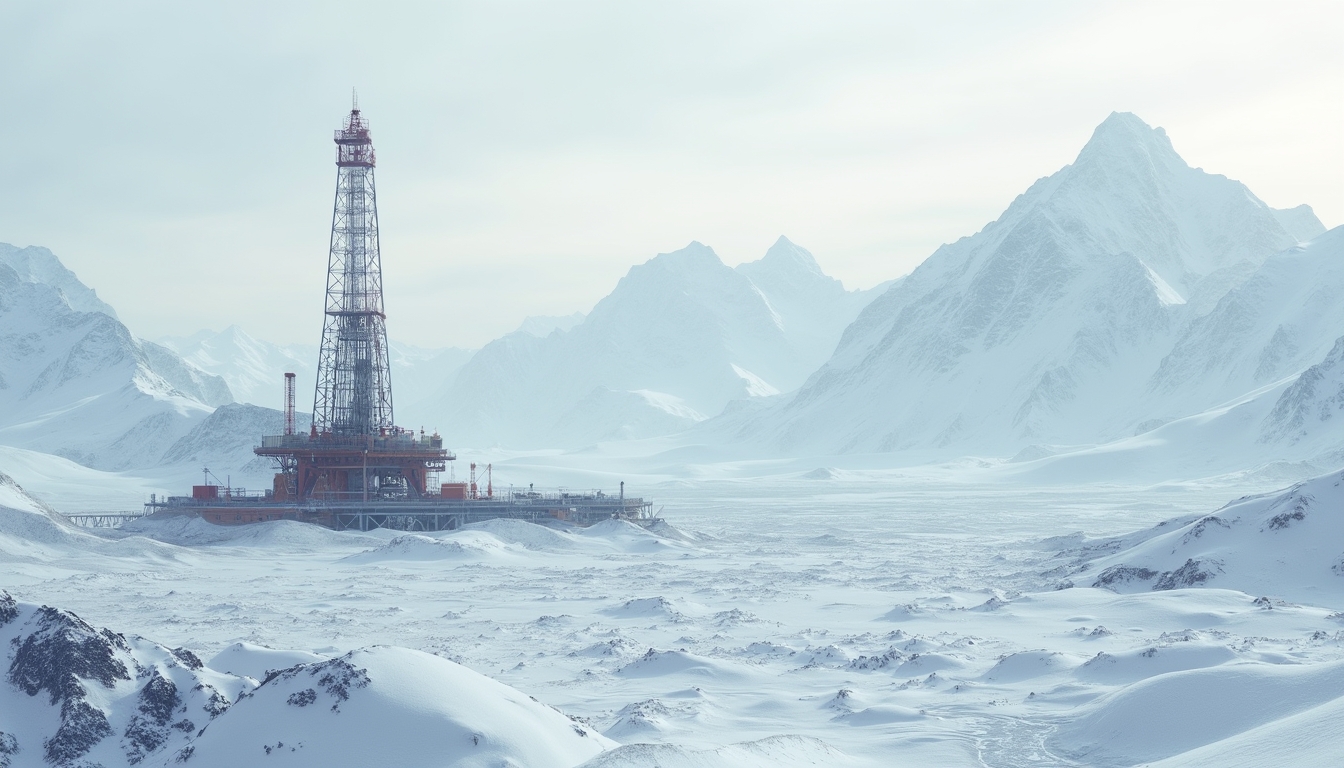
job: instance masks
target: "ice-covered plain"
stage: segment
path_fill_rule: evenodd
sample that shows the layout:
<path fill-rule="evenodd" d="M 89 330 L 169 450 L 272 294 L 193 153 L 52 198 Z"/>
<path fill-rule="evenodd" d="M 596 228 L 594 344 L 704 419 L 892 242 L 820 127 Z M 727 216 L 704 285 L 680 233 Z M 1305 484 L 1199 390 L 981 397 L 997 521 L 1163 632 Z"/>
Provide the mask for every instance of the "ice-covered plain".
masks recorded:
<path fill-rule="evenodd" d="M 185 648 L 207 663 L 199 675 L 249 677 L 308 662 L 224 713 L 200 736 L 172 740 L 174 754 L 195 744 L 194 764 L 223 764 L 220 752 L 302 743 L 311 755 L 357 703 L 368 718 L 393 718 L 406 701 L 352 690 L 349 707 L 335 699 L 311 710 L 284 702 L 334 695 L 303 681 L 313 665 L 339 659 L 392 681 L 418 658 L 443 658 L 496 682 L 469 688 L 489 708 L 511 688 L 561 711 L 592 736 L 555 765 L 759 765 L 1131 765 L 1165 759 L 1172 765 L 1224 765 L 1253 734 L 1265 734 L 1285 761 L 1311 765 L 1338 755 L 1298 723 L 1338 724 L 1344 667 L 1339 475 L 1219 509 L 1239 489 L 1230 483 L 1063 487 L 1016 483 L 966 467 L 922 472 L 839 469 L 659 484 L 667 525 L 647 531 L 617 521 L 585 530 L 502 520 L 447 534 L 338 533 L 286 522 L 222 529 L 193 519 L 136 524 L 108 539 L 59 528 L 10 489 L 0 539 L 7 589 L 18 602 L 67 610 L 91 625 L 148 638 L 131 648 Z M 468 734 L 489 732 L 452 701 L 459 684 L 445 680 L 441 728 Z M 396 749 L 399 730 L 365 736 L 370 749 Z M 115 706 L 109 755 L 126 725 Z M 1320 554 L 1298 558 L 1302 537 L 1315 541 Z M 29 756 L 44 748 L 29 735 L 18 742 Z M 445 748 L 412 741 L 409 750 Z M 1265 567 L 1293 558 L 1292 569 Z"/>

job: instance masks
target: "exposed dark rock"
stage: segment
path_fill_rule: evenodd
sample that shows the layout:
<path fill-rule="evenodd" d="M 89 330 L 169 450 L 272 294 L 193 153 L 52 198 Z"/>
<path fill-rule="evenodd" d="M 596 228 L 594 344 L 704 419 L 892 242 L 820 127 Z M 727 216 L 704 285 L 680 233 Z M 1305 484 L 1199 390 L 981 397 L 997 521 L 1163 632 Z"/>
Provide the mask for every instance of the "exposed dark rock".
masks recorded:
<path fill-rule="evenodd" d="M 1109 587 L 1134 581 L 1149 581 L 1159 576 L 1158 572 L 1147 568 L 1119 565 L 1105 569 L 1091 585 L 1100 588 Z"/>
<path fill-rule="evenodd" d="M 1184 565 L 1174 571 L 1164 572 L 1153 587 L 1154 591 L 1168 590 L 1193 586 L 1204 583 L 1214 577 L 1216 573 L 1216 564 L 1212 564 L 1214 569 L 1201 569 L 1202 561 L 1192 559 L 1188 559 Z"/>
<path fill-rule="evenodd" d="M 69 765 L 87 752 L 100 741 L 113 733 L 105 714 L 81 699 L 66 699 L 61 708 L 61 724 L 56 733 L 44 742 L 45 756 L 48 762 L 61 766 Z"/>
<path fill-rule="evenodd" d="M 140 713 L 150 718 L 158 725 L 164 725 L 169 722 L 175 709 L 182 703 L 176 685 L 159 674 L 155 674 L 139 693 L 140 703 L 138 708 Z"/>
<path fill-rule="evenodd" d="M 203 708 L 212 719 L 222 714 L 231 706 L 231 702 L 219 691 L 212 686 L 204 683 L 198 683 L 192 691 L 208 692 Z"/>
<path fill-rule="evenodd" d="M 109 689 L 119 680 L 131 680 L 125 665 L 116 655 L 118 651 L 130 652 L 123 636 L 104 630 L 100 632 L 73 614 L 43 605 L 34 615 L 35 629 L 24 638 L 14 654 L 8 673 L 8 680 L 31 697 L 46 691 L 51 704 L 61 704 L 61 725 L 52 737 L 44 742 L 47 760 L 58 765 L 66 764 L 83 755 L 99 741 L 112 733 L 105 714 L 87 703 L 84 681 L 96 682 Z"/>
<path fill-rule="evenodd" d="M 1225 529 L 1230 528 L 1230 524 L 1223 519 L 1215 515 L 1210 515 L 1195 522 L 1182 538 L 1182 544 L 1187 544 L 1193 540 L 1201 537 L 1207 531 L 1210 526 L 1217 526 Z"/>
<path fill-rule="evenodd" d="M 160 748 L 170 737 L 168 726 L 174 712 L 182 702 L 174 683 L 155 673 L 139 693 L 139 714 L 131 718 L 124 735 L 127 742 L 124 746 L 129 763 L 133 765 L 139 763 L 149 754 Z"/>
<path fill-rule="evenodd" d="M 894 648 L 878 656 L 860 656 L 849 663 L 848 668 L 865 671 L 883 669 L 897 665 L 903 658 L 903 654 Z"/>
<path fill-rule="evenodd" d="M 350 688 L 365 688 L 371 681 L 367 674 L 367 670 L 354 667 L 348 660 L 348 656 L 317 663 L 297 665 L 288 669 L 269 672 L 262 687 L 276 680 L 285 681 L 293 679 L 305 674 L 311 678 L 316 678 L 316 684 L 335 700 L 330 710 L 338 713 L 340 703 L 348 700 Z M 300 704 L 291 696 L 289 702 L 297 706 L 307 706 L 307 704 Z M 314 702 L 317 695 L 314 691 Z"/>
<path fill-rule="evenodd" d="M 0 731 L 0 768 L 10 768 L 13 756 L 19 753 L 20 750 L 16 738 L 12 735 Z"/>
<path fill-rule="evenodd" d="M 1300 496 L 1292 509 L 1283 512 L 1270 519 L 1267 525 L 1269 529 L 1274 530 L 1286 529 L 1295 521 L 1305 520 L 1306 512 L 1313 498 L 1309 496 Z"/>
<path fill-rule="evenodd" d="M 130 680 L 126 665 L 115 656 L 116 651 L 130 651 L 121 635 L 105 631 L 101 633 L 73 614 L 43 605 L 36 614 L 37 628 L 25 637 L 14 657 L 8 673 L 9 681 L 32 697 L 47 690 L 52 704 L 85 695 L 81 679 L 95 681 L 111 689 L 117 680 Z"/>
<path fill-rule="evenodd" d="M 313 703 L 316 699 L 317 695 L 314 689 L 308 688 L 290 695 L 287 700 L 288 705 L 299 707 L 305 707 Z"/>
<path fill-rule="evenodd" d="M 17 617 L 19 611 L 16 600 L 6 591 L 0 590 L 0 627 L 2 627 Z"/>
<path fill-rule="evenodd" d="M 203 662 L 190 650 L 183 648 L 175 648 L 170 651 L 176 659 L 189 669 L 194 671 L 198 671 L 204 668 Z"/>

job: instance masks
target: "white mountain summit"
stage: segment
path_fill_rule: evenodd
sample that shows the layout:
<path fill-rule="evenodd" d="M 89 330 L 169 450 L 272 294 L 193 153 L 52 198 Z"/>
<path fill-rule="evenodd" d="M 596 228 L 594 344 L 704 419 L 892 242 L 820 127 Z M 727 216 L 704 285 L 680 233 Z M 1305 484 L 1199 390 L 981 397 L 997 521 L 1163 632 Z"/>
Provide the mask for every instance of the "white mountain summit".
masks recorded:
<path fill-rule="evenodd" d="M 731 269 L 708 247 L 697 242 L 634 267 L 582 321 L 568 329 L 554 328 L 544 338 L 520 331 L 489 343 L 462 369 L 449 393 L 448 438 L 459 445 L 573 445 L 600 440 L 630 438 L 674 432 L 721 411 L 730 400 L 785 392 L 797 387 L 830 352 L 841 332 L 873 293 L 850 291 L 821 271 L 810 253 L 781 237 L 763 259 Z"/>
<path fill-rule="evenodd" d="M 55 454 L 101 470 L 153 465 L 167 448 L 218 405 L 233 401 L 225 382 L 194 367 L 164 347 L 135 338 L 105 305 L 44 249 L 23 249 L 30 258 L 22 274 L 9 265 L 17 248 L 2 246 L 10 255 L 0 262 L 0 443 Z"/>
<path fill-rule="evenodd" d="M 1171 416 L 1151 380 L 1192 322 L 1255 272 L 1268 258 L 1321 228 L 1308 210 L 1274 211 L 1238 182 L 1189 167 L 1176 153 L 1165 133 L 1128 114 L 1114 113 L 1099 126 L 1074 163 L 1037 182 L 980 232 L 940 248 L 906 278 L 870 304 L 845 332 L 835 353 L 793 399 L 726 425 L 742 437 L 784 450 L 855 451 L 942 449 L 1011 453 L 1028 442 L 1090 443 L 1132 433 L 1135 425 L 1155 414 Z"/>

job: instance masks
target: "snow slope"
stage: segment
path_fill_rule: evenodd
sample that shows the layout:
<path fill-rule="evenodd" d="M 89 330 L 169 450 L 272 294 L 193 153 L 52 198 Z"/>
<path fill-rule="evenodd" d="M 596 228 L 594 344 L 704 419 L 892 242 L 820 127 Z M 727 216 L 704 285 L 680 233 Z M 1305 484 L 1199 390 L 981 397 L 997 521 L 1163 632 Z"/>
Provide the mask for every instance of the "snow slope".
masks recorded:
<path fill-rule="evenodd" d="M 437 656 L 404 648 L 376 647 L 355 651 L 338 658 L 296 666 L 273 675 L 234 706 L 192 743 L 191 766 L 237 766 L 240 758 L 283 766 L 362 766 L 392 764 L 403 766 L 535 766 L 539 768 L 570 768 L 616 745 L 596 732 L 516 690 Z"/>
<path fill-rule="evenodd" d="M 245 403 L 233 403 L 218 408 L 169 447 L 160 460 L 160 466 L 184 466 L 196 472 L 206 465 L 222 477 L 225 471 L 232 473 L 239 479 L 258 480 L 268 483 L 275 470 L 273 460 L 255 456 L 252 451 L 263 435 L 281 435 L 284 428 L 283 412 Z M 296 413 L 296 432 L 306 433 L 311 423 L 311 414 Z"/>
<path fill-rule="evenodd" d="M 219 332 L 203 330 L 189 336 L 160 338 L 159 343 L 175 351 L 190 363 L 205 371 L 224 378 L 237 401 L 278 409 L 283 408 L 283 373 L 296 372 L 296 401 L 303 402 L 311 397 L 318 348 L 300 345 L 284 347 L 255 339 L 234 324 Z"/>
<path fill-rule="evenodd" d="M 1279 492 L 1240 499 L 1214 512 L 1182 525 L 1166 525 L 1167 531 L 1102 557 L 1088 557 L 1092 552 L 1105 546 L 1095 546 L 1083 553 L 1084 565 L 1070 578 L 1076 583 L 1125 592 L 1202 587 L 1232 589 L 1263 597 L 1265 610 L 1273 609 L 1275 600 L 1307 601 L 1318 604 L 1329 602 L 1344 589 L 1344 473 L 1334 472 Z"/>
<path fill-rule="evenodd" d="M 1244 475 L 1291 481 L 1317 475 L 1344 462 L 1344 434 L 1339 417 L 1344 409 L 1344 337 L 1339 338 L 1321 360 L 1295 376 L 1288 376 L 1191 416 L 1140 426 L 1136 435 L 1097 446 L 1075 447 L 1029 446 L 1002 469 L 1022 480 L 1068 483 L 1104 481 L 1155 482 L 1227 475 Z"/>
<path fill-rule="evenodd" d="M 1259 441 L 1280 450 L 1290 446 L 1300 451 L 1305 447 L 1308 453 L 1338 458 L 1344 453 L 1344 435 L 1339 432 L 1341 421 L 1337 420 L 1344 408 L 1344 336 L 1340 336 L 1322 360 L 1301 373 L 1280 395 L 1269 415 L 1261 422 Z"/>
<path fill-rule="evenodd" d="M 1168 410 L 1153 415 L 1183 416 L 1297 373 L 1318 362 L 1331 350 L 1344 328 L 1344 303 L 1338 300 L 1344 289 L 1344 227 L 1337 227 L 1311 241 L 1271 256 L 1240 284 L 1222 296 L 1210 312 L 1190 322 L 1153 374 L 1147 400 Z"/>
<path fill-rule="evenodd" d="M 645 437 L 677 431 L 719 412 L 733 399 L 770 395 L 794 389 L 829 353 L 841 331 L 873 294 L 849 291 L 822 273 L 810 253 L 781 238 L 761 260 L 731 269 L 709 248 L 696 242 L 679 251 L 662 254 L 635 268 L 582 321 L 565 331 L 557 327 L 544 337 L 520 330 L 488 344 L 463 368 L 444 399 L 450 409 L 445 434 L 453 443 L 475 445 L 580 445 L 602 440 Z"/>
<path fill-rule="evenodd" d="M 115 309 L 97 297 L 96 291 L 84 285 L 72 271 L 68 270 L 49 249 L 38 246 L 19 248 L 7 243 L 0 243 L 0 263 L 10 267 L 25 282 L 44 284 L 58 290 L 71 308 L 80 312 L 100 312 L 118 320 Z"/>
<path fill-rule="evenodd" d="M 404 648 L 374 647 L 328 659 L 312 653 L 277 651 L 239 643 L 216 656 L 209 667 L 187 648 L 170 649 L 142 638 L 99 630 L 68 611 L 18 602 L 0 590 L 0 660 L 9 671 L 0 687 L 0 765 L 220 765 L 255 764 L 357 766 L 391 763 L 406 766 L 574 766 L 616 745 L 596 732 L 516 690 L 437 656 Z M 215 664 L 239 669 L 237 673 L 214 671 Z"/>
<path fill-rule="evenodd" d="M 1149 382 L 1194 318 L 1212 308 L 1274 254 L 1299 242 L 1280 222 L 1280 216 L 1238 182 L 1190 167 L 1177 155 L 1165 133 L 1128 114 L 1115 113 L 1101 124 L 1073 164 L 1036 183 L 981 232 L 940 248 L 913 273 L 868 305 L 845 333 L 834 355 L 787 403 L 723 425 L 732 435 L 785 451 L 888 451 L 908 449 L 975 450 L 1011 455 L 1029 442 L 1095 443 L 1131 434 L 1137 425 L 1152 418 L 1181 416 L 1218 404 L 1175 395 L 1180 407 L 1148 398 Z"/>
<path fill-rule="evenodd" d="M 194 367 L 166 348 L 136 339 L 112 314 L 74 310 L 66 296 L 79 294 L 74 284 L 61 289 L 45 283 L 25 281 L 11 268 L 0 263 L 0 443 L 56 454 L 96 468 L 113 469 L 152 465 L 171 443 L 218 405 L 232 401 L 225 382 Z"/>

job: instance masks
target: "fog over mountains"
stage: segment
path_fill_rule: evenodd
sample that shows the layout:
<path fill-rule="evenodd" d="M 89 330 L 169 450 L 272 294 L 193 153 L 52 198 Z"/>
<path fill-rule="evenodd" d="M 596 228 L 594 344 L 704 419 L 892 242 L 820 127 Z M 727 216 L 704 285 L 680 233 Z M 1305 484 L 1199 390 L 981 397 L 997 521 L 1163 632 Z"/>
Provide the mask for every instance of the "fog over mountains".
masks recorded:
<path fill-rule="evenodd" d="M 1325 230 L 1308 206 L 1273 210 L 1239 182 L 1188 166 L 1163 131 L 1130 114 L 1114 113 L 1099 126 L 1073 163 L 1034 184 L 982 231 L 941 247 L 910 275 L 867 291 L 848 291 L 803 248 L 782 237 L 758 260 L 729 268 L 709 246 L 697 242 L 634 266 L 588 314 L 527 318 L 518 329 L 476 351 L 391 345 L 396 414 L 402 425 L 438 429 L 457 447 L 565 448 L 685 432 L 680 444 L 732 445 L 747 456 L 907 452 L 916 460 L 967 455 L 1069 463 L 1096 446 L 1150 456 L 1136 461 L 1161 464 L 1175 454 L 1223 469 L 1281 460 L 1320 462 L 1344 453 L 1344 434 L 1337 429 L 1338 341 L 1344 334 L 1344 234 Z M 1 442 L 107 469 L 196 461 L 247 463 L 245 433 L 277 424 L 282 373 L 298 373 L 298 405 L 308 410 L 316 348 L 256 340 L 236 326 L 153 342 L 136 339 L 105 304 L 44 248 L 0 246 Z M 213 409 L 236 400 L 262 408 L 236 408 L 206 422 Z"/>

